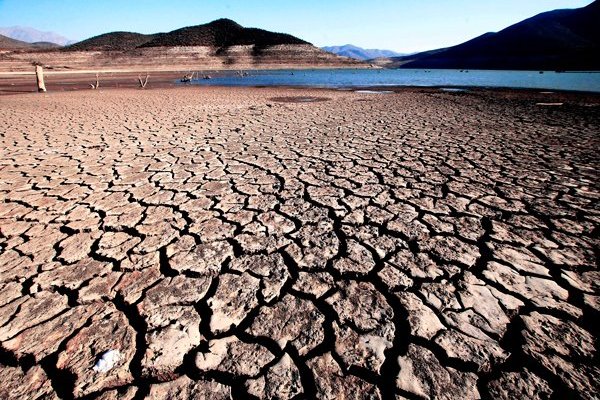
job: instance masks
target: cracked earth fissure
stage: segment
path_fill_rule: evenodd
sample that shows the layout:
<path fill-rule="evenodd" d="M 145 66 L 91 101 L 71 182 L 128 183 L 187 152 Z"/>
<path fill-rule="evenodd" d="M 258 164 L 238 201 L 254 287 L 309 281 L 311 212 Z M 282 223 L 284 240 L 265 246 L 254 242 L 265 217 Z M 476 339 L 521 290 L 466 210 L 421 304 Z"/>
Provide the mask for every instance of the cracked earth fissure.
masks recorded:
<path fill-rule="evenodd" d="M 597 349 L 599 225 L 599 108 L 574 103 L 550 111 L 526 99 L 485 92 L 450 93 L 428 90 L 377 96 L 348 92 L 328 92 L 324 101 L 307 104 L 274 101 L 296 95 L 293 89 L 208 89 L 199 104 L 196 91 L 53 93 L 51 97 L 11 96 L 0 110 L 0 367 L 3 377 L 0 398 L 122 399 L 211 397 L 216 399 L 457 398 L 593 399 L 600 380 Z M 118 359 L 108 372 L 98 373 L 92 368 L 108 350 L 118 350 Z"/>

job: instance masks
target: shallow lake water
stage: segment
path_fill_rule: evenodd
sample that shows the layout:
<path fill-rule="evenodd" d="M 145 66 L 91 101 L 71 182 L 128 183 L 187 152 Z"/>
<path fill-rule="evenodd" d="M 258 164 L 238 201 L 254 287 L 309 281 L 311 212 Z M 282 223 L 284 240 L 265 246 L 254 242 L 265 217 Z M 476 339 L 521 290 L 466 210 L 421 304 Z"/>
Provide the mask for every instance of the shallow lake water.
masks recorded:
<path fill-rule="evenodd" d="M 347 88 L 385 86 L 406 86 L 464 88 L 472 87 L 503 88 L 516 88 L 548 90 L 560 90 L 600 92 L 600 73 L 590 72 L 568 72 L 562 73 L 551 71 L 510 71 L 464 70 L 370 69 L 317 69 L 313 70 L 247 70 L 242 73 L 237 71 L 219 72 L 199 72 L 200 79 L 194 79 L 191 84 L 230 86 L 297 86 L 335 88 Z M 210 75 L 212 79 L 201 79 L 206 75 Z"/>

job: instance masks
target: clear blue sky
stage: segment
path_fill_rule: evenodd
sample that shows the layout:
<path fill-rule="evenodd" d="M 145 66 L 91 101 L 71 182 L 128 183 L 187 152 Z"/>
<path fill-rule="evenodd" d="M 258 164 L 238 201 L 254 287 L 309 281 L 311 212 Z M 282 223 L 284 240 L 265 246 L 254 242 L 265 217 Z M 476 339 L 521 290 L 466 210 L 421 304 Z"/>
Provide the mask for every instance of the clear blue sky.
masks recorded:
<path fill-rule="evenodd" d="M 426 50 L 457 44 L 489 31 L 496 31 L 541 12 L 561 8 L 575 8 L 591 4 L 592 0 L 281 0 L 273 1 L 241 0 L 0 0 L 0 26 L 27 26 L 46 31 L 53 31 L 74 40 L 80 40 L 103 33 L 119 30 L 149 33 L 169 31 L 185 26 L 201 24 L 222 17 L 230 18 L 243 25 L 292 34 L 319 46 L 351 43 L 362 47 L 390 49 L 403 52 Z"/>

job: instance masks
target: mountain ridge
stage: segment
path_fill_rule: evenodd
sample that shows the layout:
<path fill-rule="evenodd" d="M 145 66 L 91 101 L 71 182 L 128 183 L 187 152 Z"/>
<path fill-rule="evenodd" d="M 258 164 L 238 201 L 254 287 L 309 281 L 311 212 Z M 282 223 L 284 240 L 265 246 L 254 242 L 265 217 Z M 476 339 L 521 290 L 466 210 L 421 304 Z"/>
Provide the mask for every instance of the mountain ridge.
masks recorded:
<path fill-rule="evenodd" d="M 455 46 L 416 54 L 411 56 L 390 58 L 386 60 L 377 60 L 377 64 L 395 68 L 421 68 L 535 70 L 600 70 L 600 23 L 600 0 L 596 1 L 583 8 L 554 10 L 538 14 L 510 26 L 498 32 L 489 32 Z"/>
<path fill-rule="evenodd" d="M 326 52 L 299 38 L 283 33 L 272 32 L 256 28 L 246 28 L 228 19 L 220 19 L 209 23 L 181 28 L 166 33 L 144 34 L 132 32 L 111 32 L 99 35 L 62 48 L 36 48 L 29 44 L 8 42 L 9 51 L 4 51 L 0 60 L 0 71 L 16 71 L 29 69 L 33 61 L 56 71 L 89 71 L 124 70 L 149 71 L 215 69 L 267 69 L 306 68 L 364 68 L 369 65 L 355 60 L 337 56 Z"/>
<path fill-rule="evenodd" d="M 8 50 L 17 49 L 25 49 L 31 46 L 29 45 L 31 44 L 15 39 L 11 38 L 7 36 L 0 34 L 0 49 L 10 49 Z"/>
<path fill-rule="evenodd" d="M 352 58 L 363 61 L 383 57 L 394 57 L 403 56 L 404 54 L 396 52 L 391 50 L 379 49 L 366 49 L 350 44 L 338 46 L 327 46 L 321 47 L 322 50 L 341 56 Z"/>
<path fill-rule="evenodd" d="M 54 43 L 46 42 L 39 42 L 29 43 L 5 36 L 0 34 L 0 50 L 26 51 L 29 50 L 35 51 L 40 50 L 45 50 L 52 49 L 60 47 L 60 46 Z"/>
<path fill-rule="evenodd" d="M 123 51 L 132 50 L 153 39 L 154 35 L 151 34 L 147 35 L 134 32 L 116 31 L 112 32 L 101 34 L 70 45 L 63 48 L 64 51 Z"/>
<path fill-rule="evenodd" d="M 39 43 L 44 42 L 62 46 L 73 43 L 75 42 L 55 32 L 49 31 L 41 31 L 32 27 L 18 26 L 12 26 L 10 27 L 0 27 L 0 34 L 7 37 L 28 43 Z"/>
<path fill-rule="evenodd" d="M 157 34 L 155 38 L 140 47 L 186 46 L 200 46 L 227 47 L 239 45 L 256 45 L 261 47 L 285 44 L 309 44 L 308 42 L 288 34 L 272 32 L 257 28 L 246 28 L 229 19 L 222 18 L 205 24 L 181 28 L 164 34 Z"/>
<path fill-rule="evenodd" d="M 63 51 L 122 51 L 145 48 L 158 47 L 175 47 L 208 46 L 218 48 L 223 48 L 242 45 L 253 45 L 259 47 L 264 47 L 285 44 L 311 44 L 303 40 L 288 34 L 272 32 L 257 28 L 246 28 L 229 19 L 222 18 L 208 23 L 180 28 L 166 33 L 141 34 L 134 32 L 111 32 L 92 37 L 65 47 Z"/>

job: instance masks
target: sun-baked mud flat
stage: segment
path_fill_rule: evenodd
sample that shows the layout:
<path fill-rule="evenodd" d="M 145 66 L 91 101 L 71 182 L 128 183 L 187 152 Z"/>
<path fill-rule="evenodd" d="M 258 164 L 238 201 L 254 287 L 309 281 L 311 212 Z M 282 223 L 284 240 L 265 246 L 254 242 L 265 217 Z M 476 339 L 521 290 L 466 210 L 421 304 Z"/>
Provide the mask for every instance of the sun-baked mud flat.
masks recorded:
<path fill-rule="evenodd" d="M 599 299 L 598 274 L 600 109 L 595 98 L 540 101 L 540 97 L 489 92 L 449 93 L 433 90 L 406 90 L 390 94 L 284 89 L 181 88 L 150 90 L 107 90 L 2 96 L 0 111 L 0 397 L 12 399 L 95 398 L 99 399 L 278 398 L 497 399 L 594 398 L 598 392 L 597 344 Z"/>

